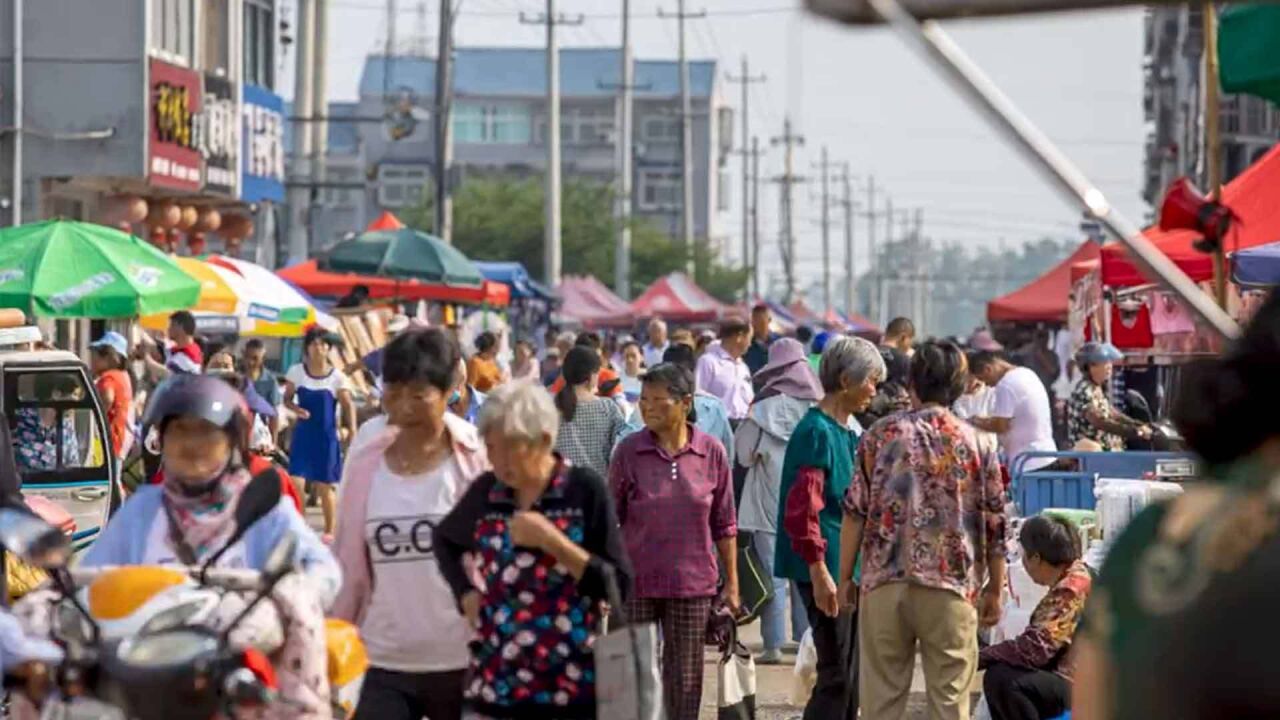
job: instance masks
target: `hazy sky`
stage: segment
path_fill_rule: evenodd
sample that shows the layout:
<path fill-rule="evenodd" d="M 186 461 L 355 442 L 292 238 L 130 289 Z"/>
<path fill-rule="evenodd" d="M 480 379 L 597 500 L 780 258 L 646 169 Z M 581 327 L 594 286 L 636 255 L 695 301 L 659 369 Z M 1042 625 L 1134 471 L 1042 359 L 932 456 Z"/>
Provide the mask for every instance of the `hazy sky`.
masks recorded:
<path fill-rule="evenodd" d="M 1001 141 L 981 118 L 885 29 L 850 29 L 806 15 L 795 0 L 687 0 L 687 11 L 707 10 L 707 18 L 687 21 L 690 56 L 721 61 L 721 95 L 736 109 L 740 103 L 740 86 L 722 81 L 747 53 L 753 73 L 767 73 L 767 83 L 751 88 L 751 132 L 765 138 L 781 134 L 782 118 L 789 113 L 806 140 L 796 167 L 811 176 L 822 145 L 827 145 L 832 159 L 851 162 L 859 190 L 868 174 L 892 197 L 896 208 L 923 208 L 925 233 L 938 242 L 1012 245 L 1047 235 L 1076 236 L 1080 209 L 1060 199 L 1034 168 Z M 951 23 L 947 27 L 1011 98 L 1095 180 L 1118 208 L 1140 222 L 1146 209 L 1139 193 L 1142 164 L 1142 10 L 1127 10 Z M 331 99 L 354 99 L 364 56 L 385 46 L 386 0 L 331 0 L 329 80 Z M 462 0 L 456 42 L 460 45 L 542 45 L 542 28 L 519 24 L 518 13 L 545 10 L 539 0 Z M 564 46 L 606 46 L 619 42 L 619 0 L 559 0 L 559 12 L 586 14 L 583 26 L 562 28 Z M 673 12 L 676 0 L 632 0 L 633 40 L 639 58 L 676 58 L 676 21 L 657 18 L 659 8 Z M 820 271 L 817 183 L 797 189 L 797 228 L 802 286 Z M 397 36 L 403 46 L 426 32 L 434 48 L 437 1 L 398 0 Z M 729 165 L 733 208 L 721 217 L 720 230 L 729 234 L 731 256 L 738 257 L 740 160 L 735 156 Z M 763 241 L 776 241 L 777 192 L 767 185 L 761 196 Z M 780 172 L 781 150 L 771 150 L 762 162 L 762 173 Z M 283 61 L 281 91 L 292 96 L 293 59 Z M 779 257 L 772 243 L 764 249 L 764 265 Z M 833 252 L 840 259 L 843 245 L 834 227 Z M 295 0 L 284 0 L 286 17 L 294 17 Z M 866 219 L 858 220 L 858 243 L 866 236 Z"/>

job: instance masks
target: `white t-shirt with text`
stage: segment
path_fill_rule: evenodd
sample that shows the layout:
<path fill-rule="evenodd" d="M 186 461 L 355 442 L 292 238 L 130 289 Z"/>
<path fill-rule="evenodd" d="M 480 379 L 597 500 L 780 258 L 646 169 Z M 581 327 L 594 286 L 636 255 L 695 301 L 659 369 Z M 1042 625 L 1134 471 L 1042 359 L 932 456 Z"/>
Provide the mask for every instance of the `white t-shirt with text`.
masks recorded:
<path fill-rule="evenodd" d="M 1012 463 L 1023 452 L 1041 451 L 1052 452 L 1057 450 L 1053 435 L 1051 410 L 1047 392 L 1043 383 L 1035 372 L 1026 367 L 1017 367 L 1008 371 L 995 387 L 991 411 L 991 417 L 1010 418 L 1010 429 L 1000 436 L 1000 444 L 1008 462 Z M 1023 470 L 1034 470 L 1053 463 L 1052 459 L 1043 458 L 1029 461 L 1023 466 Z"/>

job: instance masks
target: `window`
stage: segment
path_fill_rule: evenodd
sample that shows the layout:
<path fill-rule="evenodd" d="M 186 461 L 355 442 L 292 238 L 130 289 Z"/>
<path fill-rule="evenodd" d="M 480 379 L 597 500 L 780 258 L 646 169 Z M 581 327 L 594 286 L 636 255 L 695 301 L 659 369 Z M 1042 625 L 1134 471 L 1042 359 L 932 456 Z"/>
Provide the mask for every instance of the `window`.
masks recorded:
<path fill-rule="evenodd" d="M 423 197 L 429 185 L 431 176 L 430 167 L 423 165 L 381 165 L 378 170 L 378 201 L 381 206 L 389 208 L 411 207 L 419 203 Z"/>
<path fill-rule="evenodd" d="M 274 89 L 274 66 L 273 55 L 275 36 L 275 29 L 271 3 L 267 0 L 244 0 L 244 82 L 262 87 L 269 90 Z"/>
<path fill-rule="evenodd" d="M 644 118 L 642 126 L 642 136 L 644 140 L 651 143 L 676 144 L 680 143 L 681 130 L 678 118 L 663 116 L 649 116 Z"/>
<path fill-rule="evenodd" d="M 455 142 L 474 144 L 527 144 L 531 138 L 530 115 L 527 108 L 515 106 L 478 105 L 473 103 L 460 103 L 453 109 L 452 118 Z"/>
<path fill-rule="evenodd" d="M 194 34 L 194 0 L 151 0 L 152 24 L 151 48 L 160 56 L 166 59 L 188 67 L 193 66 Z"/>
<path fill-rule="evenodd" d="M 322 203 L 327 206 L 334 207 L 353 207 L 360 189 L 355 185 L 361 182 L 361 177 L 358 168 L 346 167 L 337 167 L 333 165 L 328 165 L 325 170 L 325 181 L 332 184 L 322 188 Z"/>
<path fill-rule="evenodd" d="M 639 180 L 639 202 L 641 209 L 652 211 L 669 211 L 679 208 L 681 200 L 681 176 L 679 170 L 645 170 L 641 172 Z"/>
<path fill-rule="evenodd" d="M 228 0 L 202 0 L 202 43 L 201 52 L 202 58 L 201 69 L 214 72 L 225 77 L 230 73 L 230 44 Z"/>
<path fill-rule="evenodd" d="M 565 145 L 612 145 L 615 139 L 614 115 L 612 107 L 573 107 L 561 109 L 561 142 Z M 544 114 L 538 121 L 537 144 L 545 144 L 546 118 Z"/>
<path fill-rule="evenodd" d="M 110 447 L 95 416 L 86 377 L 79 372 L 67 371 L 28 372 L 17 376 L 9 403 L 12 410 L 9 420 L 12 431 L 16 463 L 25 480 L 37 480 L 31 474 L 63 470 L 104 468 Z M 54 480 L 67 478 L 54 476 Z"/>

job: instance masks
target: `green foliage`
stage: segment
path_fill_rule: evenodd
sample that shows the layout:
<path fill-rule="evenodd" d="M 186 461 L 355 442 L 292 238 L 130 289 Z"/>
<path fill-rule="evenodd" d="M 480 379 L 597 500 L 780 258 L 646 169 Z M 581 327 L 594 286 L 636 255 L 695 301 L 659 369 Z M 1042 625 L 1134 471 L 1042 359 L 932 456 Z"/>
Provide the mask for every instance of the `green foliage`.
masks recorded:
<path fill-rule="evenodd" d="M 538 179 L 507 176 L 469 177 L 454 196 L 454 244 L 472 260 L 520 261 L 536 278 L 542 276 L 544 219 L 542 182 Z M 569 180 L 562 187 L 562 270 L 564 274 L 591 275 L 612 286 L 617 226 L 613 213 L 613 188 L 603 184 Z M 680 244 L 647 221 L 635 220 L 632 225 L 631 290 L 633 298 L 654 280 L 666 274 L 686 268 Z M 697 282 L 711 294 L 724 302 L 736 301 L 746 283 L 747 271 L 727 267 L 714 258 L 704 242 L 697 247 Z M 427 200 L 404 214 L 402 220 L 412 227 L 429 231 L 434 227 L 432 199 Z"/>

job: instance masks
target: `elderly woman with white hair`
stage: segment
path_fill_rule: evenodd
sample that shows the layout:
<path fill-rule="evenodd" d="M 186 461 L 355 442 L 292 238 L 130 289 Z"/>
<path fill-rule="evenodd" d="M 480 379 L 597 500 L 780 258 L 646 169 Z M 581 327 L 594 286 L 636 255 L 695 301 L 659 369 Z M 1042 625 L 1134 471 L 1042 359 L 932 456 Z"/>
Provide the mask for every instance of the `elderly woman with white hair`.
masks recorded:
<path fill-rule="evenodd" d="M 490 718 L 544 717 L 555 718 L 595 718 L 594 636 L 598 633 L 611 575 L 625 594 L 631 574 L 612 500 L 603 478 L 588 468 L 570 465 L 553 451 L 561 418 L 548 392 L 527 381 L 498 386 L 488 397 L 479 416 L 479 429 L 494 469 L 476 479 L 454 509 L 434 528 L 434 548 L 439 568 L 475 631 L 466 696 L 472 714 Z M 465 555 L 475 559 L 475 567 L 463 562 Z"/>
<path fill-rule="evenodd" d="M 837 619 L 841 609 L 835 580 L 841 567 L 840 531 L 843 519 L 841 504 L 854 472 L 854 459 L 859 437 L 851 427 L 854 414 L 865 410 L 876 393 L 876 385 L 886 377 L 886 366 L 878 349 L 870 342 L 855 337 L 837 337 L 827 342 L 817 371 L 825 395 L 796 425 L 787 444 L 781 472 L 778 530 L 773 575 L 796 582 L 809 619 L 818 658 L 817 681 L 803 715 L 804 720 L 853 719 L 857 713 L 857 687 L 852 665 L 843 653 Z"/>

